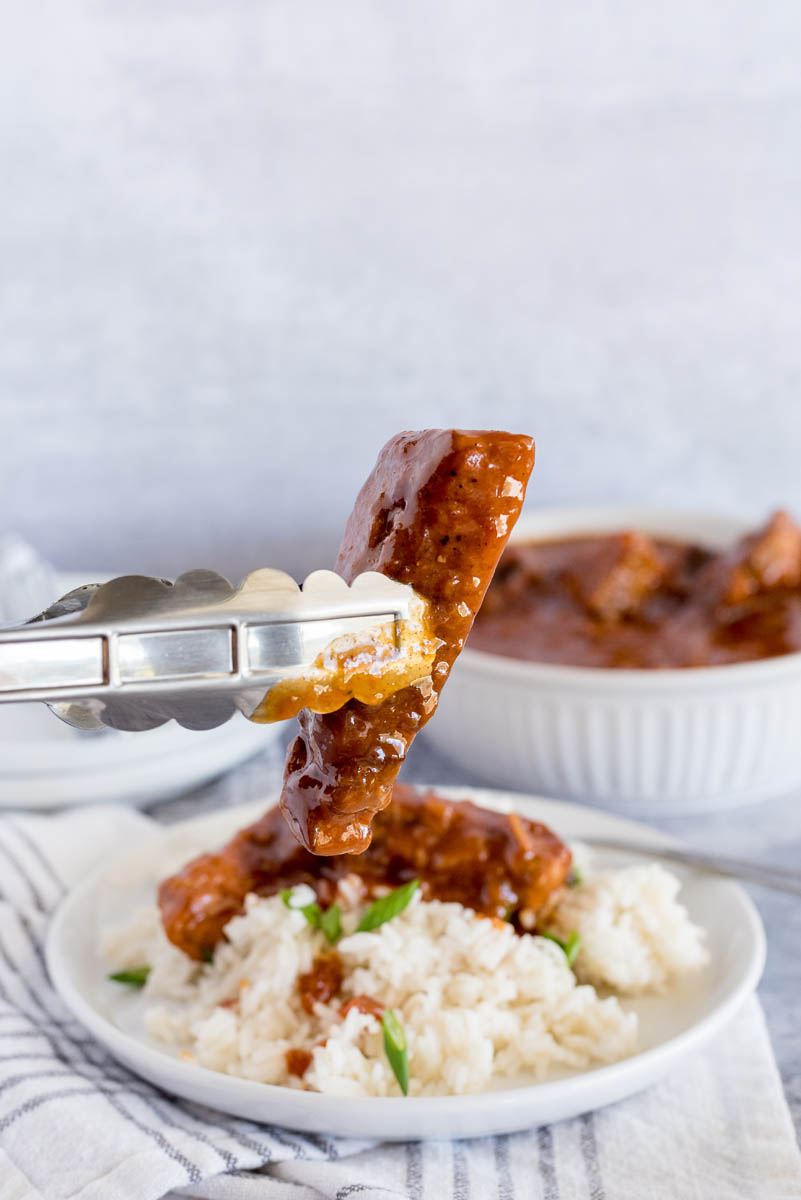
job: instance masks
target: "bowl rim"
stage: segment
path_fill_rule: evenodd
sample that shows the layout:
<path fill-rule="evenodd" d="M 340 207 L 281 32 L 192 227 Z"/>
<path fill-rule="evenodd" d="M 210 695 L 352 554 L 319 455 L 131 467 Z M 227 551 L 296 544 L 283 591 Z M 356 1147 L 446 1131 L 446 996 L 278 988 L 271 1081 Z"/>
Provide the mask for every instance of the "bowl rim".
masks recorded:
<path fill-rule="evenodd" d="M 470 648 L 469 642 L 459 656 L 457 668 L 504 677 L 504 681 L 557 687 L 575 685 L 625 691 L 636 687 L 658 693 L 693 687 L 704 689 L 728 687 L 736 680 L 751 684 L 770 683 L 801 673 L 801 651 L 745 662 L 696 667 L 651 668 L 617 668 L 534 662 Z M 649 505 L 620 503 L 606 505 L 546 506 L 524 510 L 510 535 L 509 543 L 574 535 L 610 532 L 628 525 L 665 537 L 686 535 L 690 529 L 701 543 L 719 544 L 747 533 L 755 524 L 744 515 L 711 510 Z"/>

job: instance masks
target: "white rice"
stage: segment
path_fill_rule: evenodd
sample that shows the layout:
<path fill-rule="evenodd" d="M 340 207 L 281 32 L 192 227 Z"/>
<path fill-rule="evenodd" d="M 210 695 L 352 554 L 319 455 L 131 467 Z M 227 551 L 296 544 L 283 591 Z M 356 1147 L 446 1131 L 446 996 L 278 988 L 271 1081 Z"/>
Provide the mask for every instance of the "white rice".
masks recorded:
<path fill-rule="evenodd" d="M 564 938 L 574 929 L 581 936 L 581 948 L 575 963 L 576 975 L 584 982 L 626 994 L 663 991 L 680 973 L 700 967 L 708 960 L 703 931 L 691 922 L 685 908 L 677 900 L 681 882 L 659 864 L 652 863 L 619 870 L 602 872 L 590 878 L 582 886 L 565 892 L 554 912 L 551 927 Z"/>
<path fill-rule="evenodd" d="M 264 1082 L 351 1096 L 398 1096 L 399 1088 L 385 1054 L 380 1020 L 353 1008 L 343 1020 L 340 1009 L 351 996 L 369 995 L 395 1011 L 407 1038 L 411 1096 L 476 1092 L 523 1078 L 540 1078 L 624 1058 L 636 1049 L 637 1019 L 613 996 L 600 997 L 592 985 L 578 981 L 559 946 L 544 937 L 515 933 L 511 926 L 482 917 L 456 903 L 423 902 L 417 894 L 405 911 L 373 932 L 351 934 L 361 910 L 345 890 L 343 920 L 346 934 L 335 947 L 345 966 L 341 994 L 307 1014 L 300 1003 L 298 975 L 309 970 L 316 956 L 331 949 L 322 933 L 311 928 L 300 912 L 288 910 L 280 898 L 247 897 L 245 914 L 232 920 L 211 964 L 195 964 L 166 940 L 155 909 L 140 911 L 126 926 L 107 933 L 103 950 L 116 970 L 147 964 L 153 967 L 144 990 L 148 1034 L 209 1069 Z M 620 978 L 626 991 L 661 986 L 671 972 L 701 963 L 700 935 L 674 900 L 679 883 L 658 868 L 659 877 L 643 880 L 624 871 L 568 892 L 551 919 L 552 926 L 578 928 L 585 939 L 576 967 L 582 977 L 608 983 Z M 313 1058 L 302 1080 L 287 1071 L 286 1050 L 307 1049 Z M 631 905 L 645 902 L 652 910 L 637 924 Z M 685 949 L 673 950 L 666 944 L 677 936 Z M 634 955 L 634 965 L 626 968 L 626 955 Z"/>

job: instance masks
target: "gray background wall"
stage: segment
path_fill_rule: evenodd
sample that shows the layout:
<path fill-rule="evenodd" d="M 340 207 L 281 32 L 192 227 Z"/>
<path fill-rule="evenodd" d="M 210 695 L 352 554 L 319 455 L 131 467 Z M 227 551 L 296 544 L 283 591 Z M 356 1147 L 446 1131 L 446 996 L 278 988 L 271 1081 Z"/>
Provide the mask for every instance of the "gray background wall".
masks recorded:
<path fill-rule="evenodd" d="M 404 3 L 277 0 L 30 0 L 6 10 L 0 53 L 0 527 L 20 529 L 60 563 L 172 572 L 204 564 L 236 573 L 267 562 L 297 571 L 329 562 L 355 491 L 384 439 L 399 428 L 446 424 L 511 427 L 536 434 L 539 454 L 531 503 L 642 498 L 760 514 L 779 500 L 801 509 L 801 13 L 795 0 L 653 4 L 633 0 Z"/>

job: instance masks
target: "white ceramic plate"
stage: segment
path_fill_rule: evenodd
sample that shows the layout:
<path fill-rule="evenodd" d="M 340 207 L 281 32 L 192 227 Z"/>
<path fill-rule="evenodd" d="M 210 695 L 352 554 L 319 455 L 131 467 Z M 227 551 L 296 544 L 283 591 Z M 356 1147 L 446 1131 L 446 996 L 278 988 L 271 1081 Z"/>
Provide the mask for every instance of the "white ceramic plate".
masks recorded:
<path fill-rule="evenodd" d="M 90 803 L 125 802 L 131 804 L 148 804 L 174 796 L 222 773 L 254 755 L 281 736 L 285 723 L 258 726 L 238 714 L 223 726 L 203 732 L 192 731 L 170 722 L 156 729 L 137 733 L 108 730 L 96 733 L 84 733 L 60 721 L 44 704 L 0 705 L 0 807 L 43 809 Z M 88 580 L 107 579 L 107 573 L 89 572 L 59 575 L 59 595 Z"/>
<path fill-rule="evenodd" d="M 544 1082 L 467 1096 L 363 1099 L 335 1097 L 253 1082 L 217 1073 L 183 1061 L 146 1037 L 142 1023 L 143 999 L 106 981 L 107 966 L 99 955 L 100 928 L 124 919 L 134 907 L 152 901 L 157 880 L 200 849 L 211 849 L 264 810 L 268 801 L 217 813 L 160 831 L 80 884 L 59 908 L 48 935 L 47 960 L 54 985 L 77 1019 L 123 1063 L 164 1090 L 232 1114 L 305 1131 L 394 1140 L 488 1135 L 513 1131 L 573 1116 L 624 1098 L 652 1084 L 718 1032 L 758 982 L 764 963 L 765 939 L 759 916 L 743 890 L 737 885 L 691 872 L 684 873 L 683 899 L 693 920 L 707 929 L 711 960 L 708 967 L 665 995 L 631 1002 L 640 1016 L 640 1052 L 623 1062 Z M 567 803 L 474 789 L 438 789 L 456 798 L 471 798 L 489 807 L 510 808 L 546 823 L 567 840 L 607 836 L 642 839 L 643 826 Z M 626 855 L 598 853 L 598 865 L 623 865 Z M 649 830 L 649 837 L 669 844 L 672 840 Z"/>

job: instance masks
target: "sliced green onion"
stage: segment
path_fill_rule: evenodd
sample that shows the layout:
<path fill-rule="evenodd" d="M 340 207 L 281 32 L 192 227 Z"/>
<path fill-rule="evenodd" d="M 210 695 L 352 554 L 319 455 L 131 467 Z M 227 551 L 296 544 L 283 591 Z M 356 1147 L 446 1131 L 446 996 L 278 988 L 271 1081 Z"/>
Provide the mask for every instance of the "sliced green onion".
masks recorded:
<path fill-rule="evenodd" d="M 564 950 L 568 965 L 572 967 L 576 959 L 581 948 L 581 939 L 579 933 L 575 930 L 570 932 L 564 946 Z"/>
<path fill-rule="evenodd" d="M 288 888 L 281 890 L 279 894 L 285 906 L 291 910 L 302 913 L 308 923 L 311 927 L 322 931 L 331 945 L 342 936 L 341 915 L 338 903 L 331 906 L 324 911 L 316 901 L 305 905 L 296 905 L 291 902 L 294 889 Z"/>
<path fill-rule="evenodd" d="M 146 982 L 151 970 L 151 966 L 142 966 L 110 974 L 108 977 L 112 981 L 138 988 L 143 987 Z"/>
<path fill-rule="evenodd" d="M 206 963 L 211 963 L 214 959 L 214 947 L 210 946 L 205 946 L 201 953 L 202 961 Z"/>
<path fill-rule="evenodd" d="M 557 944 L 562 950 L 565 955 L 568 965 L 572 967 L 576 959 L 581 947 L 581 938 L 577 931 L 573 929 L 565 941 L 552 932 L 546 931 L 542 931 L 540 935 Z"/>
<path fill-rule="evenodd" d="M 320 927 L 327 939 L 329 943 L 333 944 L 337 942 L 342 935 L 341 913 L 339 904 L 334 903 L 321 914 Z"/>
<path fill-rule="evenodd" d="M 585 880 L 582 872 L 578 866 L 574 863 L 566 881 L 567 886 L 572 889 L 581 886 Z"/>
<path fill-rule="evenodd" d="M 365 911 L 357 927 L 356 932 L 362 932 L 371 931 L 399 915 L 409 904 L 414 894 L 419 889 L 419 880 L 415 879 L 395 889 L 386 895 L 374 901 Z"/>
<path fill-rule="evenodd" d="M 386 1009 L 382 1018 L 383 1037 L 385 1053 L 397 1081 L 404 1095 L 408 1095 L 408 1086 L 409 1082 L 407 1044 L 403 1028 L 392 1009 Z"/>

